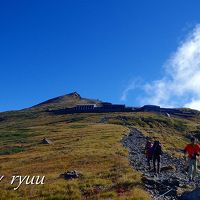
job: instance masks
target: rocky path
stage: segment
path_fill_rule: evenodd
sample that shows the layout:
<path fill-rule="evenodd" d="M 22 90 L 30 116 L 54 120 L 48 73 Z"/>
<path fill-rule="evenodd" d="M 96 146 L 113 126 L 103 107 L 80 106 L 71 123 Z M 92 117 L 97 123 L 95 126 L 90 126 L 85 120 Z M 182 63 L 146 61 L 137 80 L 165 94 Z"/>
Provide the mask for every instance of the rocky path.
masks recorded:
<path fill-rule="evenodd" d="M 177 196 L 177 188 L 185 188 L 189 184 L 194 189 L 200 187 L 200 175 L 197 176 L 194 182 L 190 183 L 188 181 L 187 175 L 184 169 L 184 160 L 173 157 L 165 153 L 162 156 L 161 163 L 162 163 L 160 176 L 156 177 L 153 172 L 151 172 L 147 169 L 146 160 L 144 153 L 144 146 L 146 142 L 145 136 L 140 132 L 136 129 L 132 129 L 128 135 L 123 138 L 122 142 L 125 147 L 129 149 L 129 160 L 133 168 L 143 173 L 144 177 L 143 176 L 143 181 L 148 191 L 151 193 L 154 200 L 173 200 L 182 199 Z"/>

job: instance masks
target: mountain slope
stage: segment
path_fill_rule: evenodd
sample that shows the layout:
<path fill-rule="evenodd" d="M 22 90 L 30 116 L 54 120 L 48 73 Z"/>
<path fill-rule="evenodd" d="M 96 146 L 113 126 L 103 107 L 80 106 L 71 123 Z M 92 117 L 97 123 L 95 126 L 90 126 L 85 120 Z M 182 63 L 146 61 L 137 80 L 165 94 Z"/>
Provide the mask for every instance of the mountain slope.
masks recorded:
<path fill-rule="evenodd" d="M 76 106 L 78 104 L 97 104 L 101 103 L 101 101 L 93 99 L 82 98 L 77 92 L 72 92 L 74 93 L 71 93 L 61 96 L 51 99 L 36 105 L 28 109 L 35 110 L 40 110 L 53 109 L 51 110 L 59 109 L 68 108 Z"/>
<path fill-rule="evenodd" d="M 160 140 L 165 151 L 170 155 L 177 157 L 182 155 L 181 150 L 188 141 L 188 133 L 192 134 L 200 138 L 199 116 L 194 115 L 194 118 L 183 119 L 185 118 L 170 117 L 157 113 L 146 112 L 114 113 L 87 113 L 63 114 L 57 115 L 50 112 L 45 112 L 46 109 L 55 109 L 73 106 L 84 103 L 102 103 L 99 101 L 80 97 L 77 93 L 70 93 L 70 94 L 48 100 L 31 108 L 18 111 L 0 113 L 0 149 L 1 171 L 6 177 L 4 184 L 0 184 L 0 199 L 21 199 L 56 200 L 70 199 L 74 200 L 95 199 L 100 200 L 107 199 L 130 200 L 128 199 L 141 200 L 151 199 L 145 188 L 141 178 L 141 173 L 131 168 L 128 161 L 128 153 L 121 143 L 121 139 L 129 132 L 130 128 L 137 128 L 146 136 Z M 9 185 L 8 178 L 15 174 L 22 175 L 45 175 L 47 180 L 44 186 L 28 185 L 22 185 L 19 190 L 13 191 L 13 186 Z M 68 170 L 77 170 L 83 174 L 82 178 L 74 180 L 65 180 L 58 176 Z M 45 137 L 52 141 L 54 145 L 45 145 L 40 142 Z"/>

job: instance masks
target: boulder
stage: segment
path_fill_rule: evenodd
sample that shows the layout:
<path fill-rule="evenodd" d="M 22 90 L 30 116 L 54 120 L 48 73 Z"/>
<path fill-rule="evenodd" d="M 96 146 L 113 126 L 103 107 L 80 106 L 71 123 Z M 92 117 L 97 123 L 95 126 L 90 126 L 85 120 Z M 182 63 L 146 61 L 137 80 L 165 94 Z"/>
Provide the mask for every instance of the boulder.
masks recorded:
<path fill-rule="evenodd" d="M 149 186 L 155 187 L 158 183 L 152 176 L 152 178 L 144 176 L 142 178 L 142 182 L 146 185 L 151 185 Z"/>
<path fill-rule="evenodd" d="M 67 180 L 79 178 L 82 176 L 80 173 L 75 170 L 71 171 L 69 171 L 65 172 L 59 176 Z"/>
<path fill-rule="evenodd" d="M 173 171 L 174 173 L 176 171 L 176 167 L 172 165 L 167 165 L 169 166 L 165 166 L 161 167 L 161 172 Z"/>
<path fill-rule="evenodd" d="M 200 198 L 200 188 L 198 188 L 196 189 L 191 192 L 187 192 L 182 195 L 179 199 L 180 200 L 199 200 Z"/>
<path fill-rule="evenodd" d="M 53 142 L 46 138 L 43 138 L 42 140 L 42 144 L 53 144 Z"/>

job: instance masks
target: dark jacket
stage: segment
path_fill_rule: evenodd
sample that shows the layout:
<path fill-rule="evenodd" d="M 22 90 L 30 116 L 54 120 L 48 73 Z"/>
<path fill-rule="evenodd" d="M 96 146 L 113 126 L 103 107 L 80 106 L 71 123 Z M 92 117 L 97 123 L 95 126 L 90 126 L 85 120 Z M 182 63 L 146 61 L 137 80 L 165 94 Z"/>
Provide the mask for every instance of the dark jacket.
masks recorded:
<path fill-rule="evenodd" d="M 160 144 L 158 141 L 155 141 L 153 146 L 152 149 L 152 153 L 153 157 L 159 157 L 163 154 L 161 145 Z"/>

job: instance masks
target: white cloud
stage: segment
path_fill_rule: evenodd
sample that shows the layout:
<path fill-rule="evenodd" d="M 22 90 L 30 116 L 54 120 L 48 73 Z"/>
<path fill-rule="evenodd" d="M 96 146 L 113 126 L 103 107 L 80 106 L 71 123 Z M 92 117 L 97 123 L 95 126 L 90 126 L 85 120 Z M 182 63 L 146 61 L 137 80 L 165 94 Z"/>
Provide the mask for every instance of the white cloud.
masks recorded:
<path fill-rule="evenodd" d="M 141 84 L 142 80 L 140 78 L 136 78 L 136 79 L 130 82 L 130 84 L 126 87 L 121 96 L 120 100 L 122 101 L 126 101 L 128 97 L 128 94 L 131 93 L 129 92 L 138 88 L 141 88 Z"/>
<path fill-rule="evenodd" d="M 196 100 L 192 100 L 191 102 L 185 104 L 185 107 L 192 108 L 199 110 L 200 110 L 200 99 Z"/>
<path fill-rule="evenodd" d="M 140 103 L 145 104 L 154 104 L 159 105 L 165 107 L 187 107 L 200 110 L 200 25 L 197 25 L 184 41 L 182 41 L 175 52 L 171 56 L 164 66 L 164 76 L 160 80 L 156 80 L 152 82 L 144 84 L 142 88 L 145 92 L 145 93 Z M 121 99 L 125 100 L 131 89 L 137 86 L 132 87 L 129 85 L 125 90 L 123 94 Z"/>
<path fill-rule="evenodd" d="M 125 90 L 124 90 L 122 95 L 120 99 L 122 101 L 126 101 L 127 99 L 127 97 L 130 91 L 135 89 L 136 83 L 135 85 L 135 81 L 131 82 L 128 86 L 128 88 L 127 86 Z"/>

